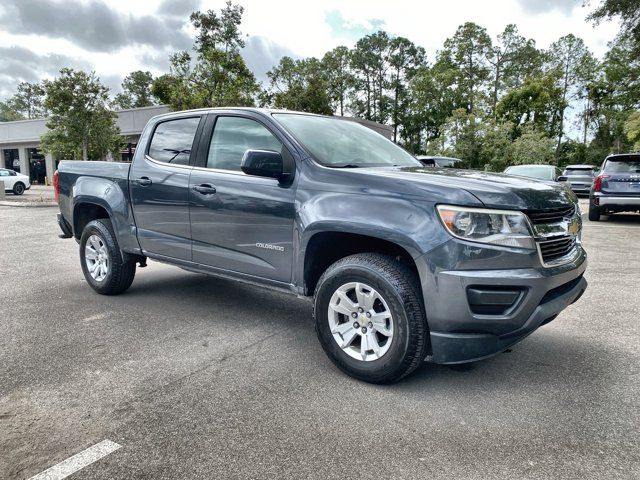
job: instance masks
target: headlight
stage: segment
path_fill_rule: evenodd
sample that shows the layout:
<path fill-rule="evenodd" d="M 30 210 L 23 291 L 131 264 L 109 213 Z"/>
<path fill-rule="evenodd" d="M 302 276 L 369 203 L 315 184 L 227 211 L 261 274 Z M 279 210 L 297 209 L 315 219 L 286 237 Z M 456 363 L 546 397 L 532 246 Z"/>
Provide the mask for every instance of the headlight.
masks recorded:
<path fill-rule="evenodd" d="M 437 210 L 444 225 L 451 234 L 461 239 L 476 242 L 516 248 L 535 249 L 535 243 L 530 231 L 528 220 L 522 212 L 507 210 L 481 209 L 443 205 L 438 205 Z"/>

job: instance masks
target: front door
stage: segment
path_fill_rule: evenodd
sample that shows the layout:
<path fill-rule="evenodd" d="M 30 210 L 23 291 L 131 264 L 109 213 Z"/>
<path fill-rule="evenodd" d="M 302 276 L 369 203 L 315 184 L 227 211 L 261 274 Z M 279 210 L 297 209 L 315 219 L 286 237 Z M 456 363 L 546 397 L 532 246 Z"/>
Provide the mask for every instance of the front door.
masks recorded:
<path fill-rule="evenodd" d="M 283 185 L 276 179 L 245 175 L 240 169 L 242 157 L 247 149 L 272 150 L 288 154 L 282 142 L 260 119 L 239 115 L 219 115 L 209 121 L 214 124 L 212 133 L 210 128 L 205 130 L 203 141 L 208 143 L 208 148 L 200 148 L 202 158 L 198 160 L 199 167 L 193 170 L 190 181 L 190 206 L 193 261 L 202 264 L 226 270 L 287 283 L 291 282 L 291 276 L 295 187 L 291 184 Z"/>
<path fill-rule="evenodd" d="M 139 242 L 144 252 L 185 260 L 191 260 L 191 239 L 189 217 L 189 179 L 192 169 L 190 162 L 197 137 L 196 133 L 201 121 L 200 115 L 162 120 L 154 126 L 148 148 L 144 155 L 137 156 L 131 168 L 129 179 L 133 209 Z"/>

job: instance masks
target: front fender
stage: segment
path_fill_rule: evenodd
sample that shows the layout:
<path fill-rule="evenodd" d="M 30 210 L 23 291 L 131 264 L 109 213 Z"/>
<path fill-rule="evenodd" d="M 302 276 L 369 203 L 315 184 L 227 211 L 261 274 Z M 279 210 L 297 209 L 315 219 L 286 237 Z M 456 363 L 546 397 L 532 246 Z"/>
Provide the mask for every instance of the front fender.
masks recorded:
<path fill-rule="evenodd" d="M 369 195 L 315 191 L 311 198 L 299 206 L 296 219 L 296 240 L 298 244 L 295 276 L 297 285 L 303 285 L 304 273 L 304 260 L 310 239 L 317 233 L 326 232 L 342 232 L 363 235 L 388 241 L 398 245 L 405 250 L 415 259 L 450 239 L 437 217 L 433 203 L 420 201 L 413 199 L 386 196 L 376 197 Z M 418 266 L 419 274 L 423 274 L 422 269 Z"/>

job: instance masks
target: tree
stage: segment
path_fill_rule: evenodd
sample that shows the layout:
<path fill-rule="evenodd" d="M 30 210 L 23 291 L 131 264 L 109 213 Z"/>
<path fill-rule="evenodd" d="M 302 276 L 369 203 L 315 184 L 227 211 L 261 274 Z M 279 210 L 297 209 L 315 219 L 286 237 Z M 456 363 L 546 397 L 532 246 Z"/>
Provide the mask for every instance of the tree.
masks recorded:
<path fill-rule="evenodd" d="M 351 56 L 351 67 L 356 77 L 356 87 L 352 101 L 352 108 L 356 116 L 381 123 L 385 123 L 389 117 L 389 98 L 387 94 L 388 84 L 388 79 L 387 75 L 389 67 L 388 59 L 389 55 L 390 38 L 386 32 L 378 31 L 373 34 L 367 35 L 357 41 Z"/>
<path fill-rule="evenodd" d="M 554 141 L 542 132 L 538 130 L 533 126 L 527 126 L 521 136 L 514 141 L 511 147 L 510 152 L 511 162 L 514 164 L 550 164 L 554 159 Z"/>
<path fill-rule="evenodd" d="M 142 71 L 138 70 L 131 73 L 125 77 L 122 83 L 123 92 L 115 96 L 114 104 L 120 108 L 124 109 L 145 107 L 154 105 L 152 90 L 152 86 L 154 81 L 152 74 L 148 71 Z"/>
<path fill-rule="evenodd" d="M 410 100 L 408 89 L 408 83 L 415 74 L 418 68 L 425 63 L 426 54 L 424 49 L 415 45 L 413 42 L 403 37 L 394 37 L 389 44 L 389 54 L 388 59 L 391 72 L 391 78 L 389 85 L 393 93 L 391 104 L 391 117 L 393 129 L 393 141 L 396 142 L 398 138 L 398 128 L 406 121 L 408 105 Z"/>
<path fill-rule="evenodd" d="M 323 65 L 318 59 L 312 58 L 296 60 L 286 56 L 280 60 L 279 64 L 267 73 L 270 83 L 269 103 L 278 108 L 330 115 L 333 111 L 328 90 L 328 84 Z"/>
<path fill-rule="evenodd" d="M 511 136 L 513 129 L 513 125 L 509 122 L 490 122 L 484 127 L 485 132 L 482 141 L 482 145 L 480 153 L 480 160 L 486 170 L 502 172 L 511 162 L 511 149 L 513 142 Z"/>
<path fill-rule="evenodd" d="M 455 99 L 453 87 L 455 80 L 454 72 L 447 65 L 437 62 L 431 67 L 423 66 L 418 69 L 410 81 L 408 89 L 410 98 L 407 110 L 403 117 L 403 123 L 401 133 L 405 148 L 415 153 L 432 151 L 431 142 L 437 142 L 441 135 L 441 129 L 455 108 Z"/>
<path fill-rule="evenodd" d="M 484 28 L 472 22 L 467 22 L 458 28 L 453 37 L 447 39 L 444 43 L 444 49 L 441 53 L 442 60 L 448 63 L 455 72 L 457 77 L 456 83 L 458 92 L 458 106 L 465 109 L 467 113 L 473 112 L 479 106 L 479 97 L 483 94 L 482 89 L 490 77 L 490 71 L 488 59 L 492 51 L 492 41 Z"/>
<path fill-rule="evenodd" d="M 467 113 L 464 108 L 459 108 L 454 110 L 443 126 L 440 141 L 443 154 L 450 154 L 465 161 L 472 168 L 477 168 L 481 167 L 480 151 L 481 149 L 482 131 L 479 127 L 480 121 L 478 112 Z"/>
<path fill-rule="evenodd" d="M 630 115 L 625 123 L 624 128 L 625 133 L 629 141 L 633 143 L 633 149 L 636 151 L 640 151 L 640 111 L 635 111 Z"/>
<path fill-rule="evenodd" d="M 51 114 L 46 127 L 50 130 L 41 137 L 42 150 L 59 158 L 81 156 L 83 160 L 104 158 L 108 153 L 117 154 L 122 143 L 116 123 L 116 114 L 108 108 L 108 88 L 102 85 L 95 74 L 65 68 L 60 71 L 60 76 L 52 81 L 45 81 L 44 86 L 46 94 L 44 104 Z"/>
<path fill-rule="evenodd" d="M 528 78 L 540 73 L 543 61 L 541 52 L 535 48 L 535 43 L 532 39 L 527 40 L 519 34 L 516 25 L 508 24 L 502 33 L 498 35 L 497 42 L 491 49 L 487 59 L 492 68 L 492 84 L 491 106 L 492 112 L 495 118 L 497 104 L 501 95 L 506 88 L 517 88 Z"/>
<path fill-rule="evenodd" d="M 557 112 L 558 121 L 559 122 L 556 151 L 556 157 L 559 156 L 564 130 L 565 111 L 570 102 L 578 98 L 580 90 L 580 83 L 585 77 L 588 67 L 591 63 L 592 56 L 584 44 L 583 40 L 577 37 L 572 34 L 568 34 L 552 44 L 549 51 L 551 69 L 558 75 L 560 87 L 562 92 L 562 102 Z"/>
<path fill-rule="evenodd" d="M 346 46 L 338 46 L 324 55 L 322 59 L 322 64 L 326 74 L 328 94 L 332 103 L 333 112 L 338 114 L 344 117 L 348 97 L 355 84 L 355 78 L 350 68 L 351 58 L 351 52 Z"/>
<path fill-rule="evenodd" d="M 16 93 L 5 102 L 3 109 L 5 113 L 9 118 L 18 119 L 25 118 L 29 119 L 46 117 L 47 113 L 43 104 L 44 96 L 44 89 L 42 85 L 38 83 L 19 82 Z"/>
<path fill-rule="evenodd" d="M 557 85 L 557 77 L 552 73 L 543 76 L 528 78 L 523 85 L 506 93 L 496 106 L 496 118 L 500 121 L 509 121 L 513 128 L 512 138 L 517 138 L 521 133 L 523 127 L 531 125 L 548 136 L 556 136 L 559 128 L 557 113 L 562 106 L 562 91 Z"/>
<path fill-rule="evenodd" d="M 190 19 L 196 31 L 196 41 L 193 48 L 194 57 L 185 51 L 178 52 L 170 56 L 170 70 L 169 77 L 164 77 L 159 87 L 151 90 L 160 94 L 160 98 L 166 100 L 173 109 L 183 109 L 203 107 L 230 106 L 253 106 L 260 89 L 253 74 L 248 68 L 240 53 L 245 44 L 239 29 L 244 8 L 228 1 L 219 13 L 212 10 L 203 13 L 198 11 L 191 14 Z"/>
<path fill-rule="evenodd" d="M 5 101 L 7 102 L 0 101 L 0 122 L 4 122 L 20 120 L 24 119 L 24 116 L 20 112 L 16 111 L 14 107 L 10 101 Z"/>
<path fill-rule="evenodd" d="M 593 21 L 597 24 L 604 19 L 610 20 L 613 17 L 619 17 L 621 21 L 621 31 L 619 35 L 620 39 L 624 41 L 628 41 L 633 44 L 633 49 L 636 54 L 640 53 L 640 3 L 636 0 L 603 0 L 598 8 L 586 18 Z"/>

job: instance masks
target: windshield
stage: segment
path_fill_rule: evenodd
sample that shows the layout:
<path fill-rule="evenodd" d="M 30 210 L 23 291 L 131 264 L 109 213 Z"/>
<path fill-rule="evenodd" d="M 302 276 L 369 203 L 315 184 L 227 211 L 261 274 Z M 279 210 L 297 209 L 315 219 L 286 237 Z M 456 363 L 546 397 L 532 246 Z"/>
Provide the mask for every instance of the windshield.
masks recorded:
<path fill-rule="evenodd" d="M 608 159 L 604 169 L 607 173 L 640 173 L 640 158 L 635 159 L 627 158 L 627 159 L 614 160 Z"/>
<path fill-rule="evenodd" d="M 325 166 L 337 168 L 377 167 L 388 166 L 423 166 L 416 159 L 401 148 L 372 130 L 355 122 L 326 117 L 296 114 L 274 114 L 274 116 L 309 152 L 319 163 Z"/>
<path fill-rule="evenodd" d="M 554 171 L 553 167 L 541 166 L 514 166 L 506 169 L 505 172 L 506 173 L 514 175 L 518 175 L 542 180 L 554 180 Z"/>

